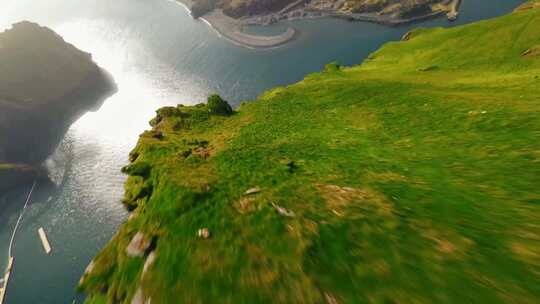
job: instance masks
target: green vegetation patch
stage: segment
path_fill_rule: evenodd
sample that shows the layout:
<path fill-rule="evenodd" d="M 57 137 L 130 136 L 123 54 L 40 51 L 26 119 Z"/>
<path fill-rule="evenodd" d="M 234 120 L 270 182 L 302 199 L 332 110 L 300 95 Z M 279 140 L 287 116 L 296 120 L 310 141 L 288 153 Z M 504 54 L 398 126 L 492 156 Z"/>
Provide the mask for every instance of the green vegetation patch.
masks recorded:
<path fill-rule="evenodd" d="M 412 40 L 387 44 L 360 66 L 344 69 L 334 64 L 296 84 L 264 93 L 257 101 L 244 104 L 232 114 L 221 100 L 191 107 L 180 106 L 159 111 L 152 130 L 141 137 L 131 156 L 125 200 L 132 202 L 132 215 L 105 249 L 94 259 L 94 269 L 83 278 L 81 288 L 91 296 L 88 303 L 129 303 L 137 292 L 154 303 L 537 303 L 540 299 L 540 154 L 540 58 L 525 58 L 521 53 L 540 41 L 540 10 L 531 9 L 492 20 L 446 30 L 440 29 L 416 31 Z M 126 248 L 138 231 L 155 241 L 143 257 L 127 257 Z M 148 263 L 148 251 L 155 253 L 154 263 Z"/>

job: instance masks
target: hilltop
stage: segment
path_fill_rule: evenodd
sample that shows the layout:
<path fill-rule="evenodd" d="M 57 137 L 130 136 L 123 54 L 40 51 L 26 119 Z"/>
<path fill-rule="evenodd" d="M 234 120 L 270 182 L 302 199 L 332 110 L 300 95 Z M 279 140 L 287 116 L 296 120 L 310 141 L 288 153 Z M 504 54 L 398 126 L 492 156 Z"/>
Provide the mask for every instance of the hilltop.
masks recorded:
<path fill-rule="evenodd" d="M 531 5 L 507 16 L 449 29 L 418 29 L 405 36 L 403 41 L 387 43 L 360 65 L 348 68 L 335 63 L 295 84 L 274 89 L 234 111 L 219 96 L 212 96 L 207 104 L 161 108 L 151 123 L 152 129 L 143 133 L 124 170 L 128 177 L 123 203 L 132 213 L 107 246 L 94 258 L 81 281 L 81 289 L 89 295 L 86 303 L 160 303 L 536 303 L 540 300 L 540 105 L 540 6 Z"/>

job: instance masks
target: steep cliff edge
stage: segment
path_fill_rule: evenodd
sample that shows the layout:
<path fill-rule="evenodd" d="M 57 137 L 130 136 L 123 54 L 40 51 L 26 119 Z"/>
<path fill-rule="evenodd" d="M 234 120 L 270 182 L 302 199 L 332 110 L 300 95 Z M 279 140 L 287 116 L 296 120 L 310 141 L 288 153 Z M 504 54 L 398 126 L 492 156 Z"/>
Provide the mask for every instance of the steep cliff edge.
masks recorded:
<path fill-rule="evenodd" d="M 540 165 L 540 52 L 536 52 L 540 42 L 540 8 L 534 7 L 502 17 L 450 29 L 421 29 L 411 32 L 405 41 L 388 43 L 361 65 L 346 69 L 334 63 L 296 84 L 272 90 L 234 112 L 216 95 L 206 104 L 161 108 L 151 122 L 152 130 L 143 133 L 123 172 L 129 174 L 124 201 L 132 213 L 108 245 L 94 258 L 81 281 L 81 287 L 89 296 L 87 303 L 537 303 L 540 298 Z"/>
<path fill-rule="evenodd" d="M 114 93 L 116 88 L 109 75 L 93 62 L 90 55 L 79 50 L 49 29 L 30 22 L 20 22 L 0 34 L 0 164 L 18 163 L 38 167 L 54 150 L 71 124 L 86 111 L 98 108 L 106 97 Z M 14 179 L 4 178 L 0 174 L 0 191 L 17 184 Z M 22 175 L 36 170 L 23 170 Z M 18 166 L 10 166 L 11 174 Z"/>

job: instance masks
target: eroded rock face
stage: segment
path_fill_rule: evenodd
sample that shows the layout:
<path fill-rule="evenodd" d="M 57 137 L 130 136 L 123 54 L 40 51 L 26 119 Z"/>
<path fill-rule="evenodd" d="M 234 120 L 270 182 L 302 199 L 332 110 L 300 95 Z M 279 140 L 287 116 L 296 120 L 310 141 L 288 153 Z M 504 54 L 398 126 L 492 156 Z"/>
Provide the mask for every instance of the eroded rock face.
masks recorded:
<path fill-rule="evenodd" d="M 12 28 L 0 33 L 0 163 L 19 163 L 37 167 L 52 153 L 71 124 L 81 115 L 88 111 L 97 109 L 105 99 L 114 93 L 116 88 L 109 75 L 93 62 L 90 54 L 81 51 L 65 41 L 52 30 L 30 22 L 22 22 L 13 25 Z M 7 184 L 7 180 L 0 180 L 0 184 Z"/>
<path fill-rule="evenodd" d="M 151 245 L 151 240 L 145 236 L 142 232 L 137 232 L 129 244 L 126 249 L 126 254 L 131 257 L 142 257 Z"/>

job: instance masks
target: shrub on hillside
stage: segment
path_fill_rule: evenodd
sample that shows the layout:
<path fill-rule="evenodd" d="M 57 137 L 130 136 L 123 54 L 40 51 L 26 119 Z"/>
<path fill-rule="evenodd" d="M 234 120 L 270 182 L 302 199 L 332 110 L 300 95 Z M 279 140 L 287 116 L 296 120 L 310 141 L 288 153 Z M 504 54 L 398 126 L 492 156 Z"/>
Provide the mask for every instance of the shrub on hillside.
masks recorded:
<path fill-rule="evenodd" d="M 233 111 L 232 107 L 228 104 L 228 102 L 222 99 L 219 95 L 215 94 L 208 97 L 207 104 L 208 109 L 211 114 L 221 115 L 225 115 L 226 116 L 230 115 L 234 112 Z"/>

